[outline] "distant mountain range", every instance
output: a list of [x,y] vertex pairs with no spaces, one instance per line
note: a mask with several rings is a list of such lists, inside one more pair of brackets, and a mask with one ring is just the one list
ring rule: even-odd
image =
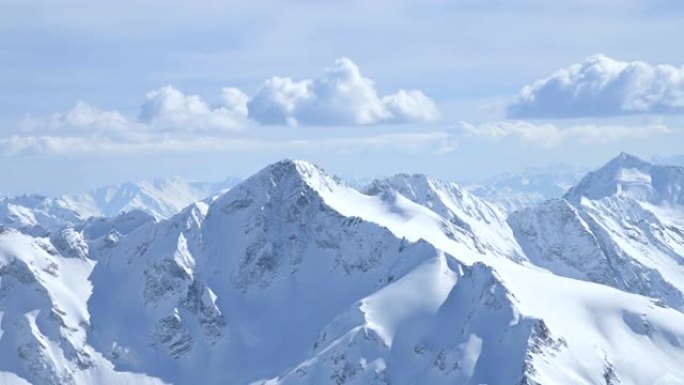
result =
[[[3,200],[6,221],[0,231],[0,384],[260,384],[264,385],[377,384],[527,384],[684,384],[684,168],[649,163],[628,154],[622,154],[564,188],[566,176],[514,177],[498,184],[524,191],[527,185],[547,186],[550,199],[537,203],[527,201],[509,215],[512,205],[487,201],[462,186],[421,175],[398,174],[355,189],[308,162],[285,159],[209,198],[200,197],[173,215],[168,213],[201,189],[184,183],[120,188],[73,198],[16,198]],[[92,213],[116,215],[84,218]],[[217,188],[205,187],[212,196]]]
[[176,177],[177,178],[162,179],[102,187],[91,191],[52,197],[37,195],[26,195],[15,197],[0,197],[0,225],[21,229],[31,234],[43,234],[49,231],[58,229],[65,225],[74,225],[91,217],[113,217],[123,213],[139,210],[145,212],[159,220],[172,216],[191,203],[207,198],[225,191],[241,180],[237,178],[230,178],[218,183],[195,182]]
[[[43,234],[47,231],[57,229],[65,225],[74,225],[91,217],[113,217],[123,213],[139,210],[149,214],[158,220],[171,217],[190,204],[223,192],[240,182],[241,178],[229,178],[217,183],[191,181],[177,177],[106,186],[89,191],[52,197],[41,195],[25,195],[13,197],[0,197],[0,224],[15,228],[21,228],[25,232],[33,234]],[[540,168],[529,168],[518,174],[504,174],[479,183],[464,185],[467,190],[493,203],[506,212],[510,212],[537,204],[545,200],[560,197],[582,177],[583,170],[568,166],[559,165]],[[371,178],[351,178],[343,181],[356,189],[363,190],[375,181]]]
[[563,165],[554,165],[546,167],[529,168],[519,173],[506,173],[484,181],[466,186],[474,194],[496,204],[506,212],[511,212],[537,204],[547,200],[562,197],[568,189],[577,183],[588,170],[582,168]]
[[159,219],[170,217],[192,203],[225,191],[239,182],[240,178],[230,178],[218,183],[196,182],[176,177],[168,179],[162,179],[104,187],[85,193],[65,195],[59,198],[66,205],[83,216],[115,216],[123,212],[134,210],[140,210],[145,211]]

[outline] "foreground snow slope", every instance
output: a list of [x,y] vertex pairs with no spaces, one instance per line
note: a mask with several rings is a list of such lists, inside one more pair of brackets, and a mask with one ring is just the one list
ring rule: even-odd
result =
[[519,245],[520,233],[511,229],[501,211],[457,186],[420,176],[401,175],[375,182],[362,193],[347,186],[312,164],[301,161],[283,161],[270,166],[220,196],[193,204],[169,219],[158,221],[142,213],[131,213],[114,218],[94,220],[39,238],[6,229],[0,236],[0,378],[10,384],[172,383],[177,384],[549,384],[684,384],[684,314],[665,305],[676,303],[677,292],[657,300],[591,282],[578,266],[571,277],[562,261],[544,265],[540,261],[557,257],[542,251],[528,255],[530,244]]
[[628,294],[603,286],[558,277],[505,262],[497,269],[478,263],[469,267],[460,267],[443,255],[421,266],[400,280],[359,301],[321,331],[309,358],[277,377],[259,383],[268,385],[285,384],[417,384],[679,384],[684,383],[683,351],[684,333],[684,315],[674,310],[660,307],[653,300]]

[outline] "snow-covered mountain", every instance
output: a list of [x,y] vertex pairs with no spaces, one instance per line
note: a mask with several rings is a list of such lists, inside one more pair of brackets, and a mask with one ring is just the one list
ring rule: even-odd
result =
[[6,197],[0,198],[0,226],[16,229],[31,235],[44,236],[55,230],[59,229],[66,225],[73,225],[85,219],[85,216],[69,207],[67,203],[62,200],[39,195],[24,195],[16,197]]
[[72,231],[65,231],[57,235],[58,239],[56,243],[62,246],[61,252],[46,238],[34,238],[14,230],[3,229],[0,238],[0,383],[11,385],[18,384],[160,384],[164,383],[145,375],[128,373],[118,370],[100,353],[87,344],[89,325],[88,301],[93,287],[89,277],[96,262],[87,258],[88,246],[79,234]]
[[141,211],[150,215],[157,220],[170,217],[192,203],[211,197],[228,189],[240,181],[236,178],[230,178],[218,183],[193,182],[178,178],[169,178],[103,187],[87,192],[65,195],[53,198],[40,195],[26,195],[15,197],[0,197],[0,225],[16,229],[31,235],[46,235],[67,226],[76,226],[83,221],[93,217],[105,220],[127,212]]
[[[462,244],[470,244],[473,249],[483,253],[490,252],[496,255],[502,255],[515,260],[521,259],[522,251],[517,247],[512,233],[506,222],[505,214],[494,205],[471,194],[466,190],[454,183],[431,179],[423,175],[398,174],[390,178],[376,180],[361,190],[368,195],[379,196],[385,201],[393,201],[399,199],[407,198],[413,202],[426,207],[446,221],[441,226],[444,233],[452,240]],[[431,235],[424,235],[425,239],[431,239]]]
[[[400,175],[374,182],[360,192],[305,161],[282,161],[268,167],[217,197],[192,204],[170,218],[158,221],[139,212],[93,221],[46,236],[31,236],[6,228],[0,235],[0,382],[11,384],[316,384],[683,384],[684,376],[684,317],[681,292],[672,280],[680,271],[664,272],[647,258],[672,263],[683,255],[676,233],[684,234],[676,191],[678,173],[648,169],[649,175],[670,175],[670,179],[656,183],[655,194],[623,194],[623,188],[597,200],[585,198],[589,191],[613,191],[580,183],[566,198],[506,217],[498,208],[454,184],[416,175]],[[621,220],[634,226],[628,230],[611,228],[600,239],[586,219],[600,215],[602,225]],[[642,227],[652,229],[628,247],[654,248],[652,254],[632,255],[620,236],[633,236]],[[606,277],[592,274],[604,264],[610,265]],[[610,240],[625,250],[606,252]],[[636,207],[652,209],[659,223]],[[616,180],[589,176],[602,185]],[[624,263],[616,268],[617,254]]]
[[530,207],[547,200],[562,197],[570,187],[574,186],[586,173],[586,169],[564,165],[552,165],[545,167],[529,168],[520,173],[506,173],[484,181],[466,186],[469,191],[497,205],[506,212],[510,213],[523,208]]
[[226,190],[239,182],[238,178],[230,178],[218,183],[195,182],[176,177],[175,178],[161,179],[103,187],[87,192],[64,195],[58,198],[60,202],[85,217],[113,216],[134,210],[143,210],[158,219],[167,218],[177,213],[191,203],[207,198]]
[[535,264],[545,267],[557,274],[601,283],[627,291],[655,297],[678,309],[684,309],[684,179],[684,168],[651,164],[633,156],[623,153],[598,170],[589,173],[561,199],[548,201],[538,206],[513,213],[508,220],[526,254]]

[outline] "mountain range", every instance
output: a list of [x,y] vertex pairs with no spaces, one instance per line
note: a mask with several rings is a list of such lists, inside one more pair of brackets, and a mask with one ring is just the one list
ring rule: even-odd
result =
[[472,193],[498,205],[503,210],[508,213],[538,204],[547,200],[562,197],[568,189],[577,184],[588,170],[580,167],[576,167],[560,164],[543,167],[528,168],[518,173],[507,173],[496,176],[477,183],[469,184],[465,186]]
[[120,214],[135,211],[143,211],[158,220],[170,217],[192,203],[225,191],[239,182],[240,178],[228,178],[221,182],[215,183],[189,181],[178,177],[161,179],[101,187],[91,191],[61,195],[56,197],[49,197],[41,195],[25,195],[14,197],[0,197],[0,225],[11,227],[33,235],[44,235],[51,231],[57,230],[63,226],[73,226],[90,218],[114,217]]
[[[69,198],[6,198],[1,205],[5,222],[0,229],[0,384],[317,384],[546,384],[684,384],[684,167],[651,164],[624,152],[547,200],[516,206],[487,201],[469,188],[419,175],[398,174],[355,189],[307,161],[286,160],[271,165],[235,185],[217,187],[134,189]],[[164,190],[163,200],[143,198],[143,192]]]

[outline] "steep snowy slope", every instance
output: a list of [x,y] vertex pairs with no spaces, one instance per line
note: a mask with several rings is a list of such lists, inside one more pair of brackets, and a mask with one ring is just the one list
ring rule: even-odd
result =
[[134,210],[141,210],[147,212],[158,219],[167,218],[177,213],[182,209],[192,203],[209,197],[227,189],[238,183],[239,179],[231,178],[219,183],[208,183],[187,181],[181,178],[170,178],[104,187],[88,192],[60,196],[59,200],[65,206],[79,213],[84,217],[115,216],[123,212],[128,212]]
[[684,169],[678,167],[653,165],[627,154],[621,154],[600,169],[589,174],[561,200],[548,201],[534,208],[522,210],[511,215],[509,221],[528,258],[536,264],[561,275],[602,283],[627,291],[659,298],[669,305],[680,309],[684,307],[684,225]]
[[72,225],[82,221],[85,217],[78,212],[73,210],[66,204],[60,200],[38,195],[25,195],[23,196],[8,198],[0,198],[0,225],[18,230],[27,234],[39,236],[44,236],[67,225]]
[[530,207],[547,200],[561,197],[584,176],[586,170],[581,168],[562,165],[556,165],[547,167],[529,168],[520,173],[507,173],[466,187],[470,192],[495,204],[508,213],[524,208]]
[[674,310],[660,307],[650,299],[620,292],[604,286],[563,278],[503,261],[496,270],[481,263],[462,267],[446,256],[440,256],[425,263],[398,281],[361,300],[324,328],[313,346],[311,356],[278,377],[258,383],[263,385],[322,384],[474,384],[504,385],[510,384],[684,384],[684,367],[680,364],[684,358],[684,315]]
[[92,289],[88,277],[95,263],[85,257],[88,247],[79,235],[71,231],[65,231],[54,236],[56,243],[60,245],[60,252],[45,238],[34,238],[9,229],[0,231],[0,379],[2,384],[123,384],[127,383],[146,384],[161,384],[162,382],[143,375],[115,371],[112,364],[85,343],[90,324],[90,317],[86,304]]
[[[518,248],[511,230],[506,222],[505,215],[495,206],[471,194],[459,186],[453,183],[431,179],[423,175],[412,175],[400,174],[390,178],[374,181],[363,189],[364,193],[379,197],[385,201],[394,201],[399,196],[406,198],[429,209],[446,220],[442,227],[444,232],[454,241],[464,244],[470,244],[472,248],[482,253],[499,256],[505,255],[509,258],[518,260],[522,258],[522,251]],[[449,247],[444,246],[446,250],[455,251]]]

